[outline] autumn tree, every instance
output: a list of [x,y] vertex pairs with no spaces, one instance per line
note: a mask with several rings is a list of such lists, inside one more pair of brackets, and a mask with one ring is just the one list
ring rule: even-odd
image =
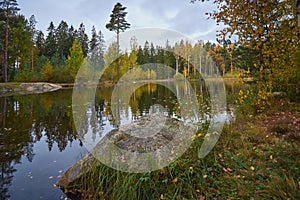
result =
[[[253,76],[262,82],[271,81],[276,90],[292,90],[299,94],[299,85],[296,80],[300,78],[299,70],[299,63],[295,62],[299,56],[296,52],[299,52],[299,43],[296,8],[296,4],[295,0],[287,0],[283,1],[277,0],[262,1],[258,0],[233,0],[229,1],[225,0],[214,0],[217,9],[209,14],[210,18],[214,19],[217,23],[225,25],[219,35],[223,40],[232,36],[237,36],[238,45],[247,48],[253,52],[257,52],[256,59],[259,61],[254,65]],[[284,85],[289,87],[283,88]]]
[[116,41],[108,46],[107,52],[104,54],[105,68],[104,79],[109,80],[116,80],[120,77],[119,76],[120,67],[117,62],[119,58],[120,52]]
[[16,14],[20,9],[18,8],[18,4],[16,0],[4,0],[0,1],[0,12],[3,12],[5,16],[5,39],[4,50],[4,54],[3,73],[3,81],[6,82],[7,82],[8,78],[7,74],[8,62],[8,45],[9,39],[9,20],[11,16]]
[[106,28],[110,31],[114,31],[117,35],[117,44],[119,48],[119,36],[120,32],[124,32],[126,29],[130,28],[130,25],[125,19],[127,12],[125,11],[127,7],[123,7],[121,3],[117,2],[119,3],[116,3],[112,11],[112,13],[110,16],[110,21],[107,25],[106,23]]
[[48,60],[44,66],[42,67],[41,72],[42,80],[45,81],[50,82],[53,77],[53,68],[49,60]]
[[84,55],[82,49],[82,48],[79,41],[78,40],[74,40],[72,47],[70,49],[70,54],[67,59],[66,62],[66,67],[73,79],[75,79],[77,73],[84,60]]

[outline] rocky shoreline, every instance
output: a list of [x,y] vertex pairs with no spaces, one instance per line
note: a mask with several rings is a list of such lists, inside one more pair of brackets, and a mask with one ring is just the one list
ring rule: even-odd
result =
[[39,93],[50,92],[58,90],[62,88],[62,86],[56,84],[41,82],[37,82],[39,83],[1,83],[0,86],[0,95],[5,96],[17,94],[37,94]]

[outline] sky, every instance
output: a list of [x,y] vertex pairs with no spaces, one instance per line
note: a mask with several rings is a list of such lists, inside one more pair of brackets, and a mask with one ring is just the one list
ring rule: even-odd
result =
[[[147,0],[128,0],[126,1],[119,1],[123,5],[127,7],[126,11],[128,12],[126,19],[131,25],[130,31],[131,30],[146,28],[155,28],[172,30],[180,33],[193,40],[216,41],[216,23],[212,20],[207,20],[205,13],[213,11],[213,6],[211,2],[198,2],[194,4],[190,3],[190,0],[163,0],[159,1]],[[111,12],[114,6],[118,1],[107,0],[18,0],[19,6],[21,10],[20,12],[28,18],[34,13],[37,22],[36,26],[38,30],[42,30],[46,36],[46,30],[52,20],[57,28],[62,19],[70,25],[73,25],[77,29],[82,21],[86,27],[86,33],[90,36],[90,32],[93,25],[95,26],[97,31],[101,30],[104,34],[105,40],[109,40],[114,37],[114,33],[107,30],[105,26],[109,21]]]

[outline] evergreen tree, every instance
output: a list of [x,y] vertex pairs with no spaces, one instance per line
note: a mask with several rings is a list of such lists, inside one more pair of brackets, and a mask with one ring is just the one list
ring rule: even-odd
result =
[[37,35],[35,44],[39,52],[39,56],[40,56],[44,55],[45,51],[44,44],[45,46],[45,40],[44,35],[42,31],[37,31]]
[[139,45],[138,49],[137,50],[137,61],[138,65],[143,65],[144,64],[143,55],[143,50],[141,46]]
[[79,41],[82,48],[83,53],[85,57],[87,56],[89,48],[89,41],[88,36],[85,32],[85,25],[82,23],[81,23],[78,30],[76,39]]
[[15,15],[20,9],[18,8],[18,4],[16,0],[1,0],[0,3],[0,11],[4,13],[5,17],[5,39],[4,50],[4,54],[3,73],[3,81],[6,82],[8,81],[7,69],[8,67],[8,54],[9,36],[9,20],[10,16]]
[[32,61],[32,56],[31,52],[33,44],[32,39],[32,33],[29,26],[28,27],[28,22],[23,15],[17,15],[10,18],[10,29],[9,46],[9,50],[10,54],[8,58],[8,63],[10,67],[10,68],[7,69],[12,69],[12,73],[11,75],[8,70],[8,75],[10,74],[10,78],[13,78],[14,71],[24,69],[29,69],[31,65]]
[[37,60],[38,50],[36,46],[35,45],[36,38],[37,34],[36,25],[37,22],[34,15],[30,15],[32,16],[29,19],[29,23],[28,25],[30,29],[31,35],[31,41],[30,39],[31,47],[31,70],[32,74],[34,74],[34,70],[36,61]]
[[147,40],[144,45],[143,51],[143,55],[142,60],[143,58],[143,64],[151,63],[150,62],[150,50],[149,43]]
[[90,41],[90,55],[89,55],[92,65],[94,72],[102,70],[104,66],[104,51],[105,45],[104,36],[102,32],[100,30],[98,35],[95,28],[93,25],[92,32],[92,37]]
[[91,39],[89,45],[90,43],[90,49],[91,53],[96,47],[97,43],[97,34],[95,26],[93,26],[91,32],[92,32],[91,35]]
[[137,50],[138,48],[138,44],[137,39],[135,36],[131,37],[130,42],[131,51],[132,50]]
[[127,12],[125,12],[126,8],[125,6],[124,8],[120,2],[116,3],[110,16],[111,18],[109,23],[107,25],[106,23],[106,28],[110,31],[114,31],[117,35],[117,44],[119,48],[119,36],[120,32],[124,32],[126,29],[130,28],[130,25],[125,19]]
[[56,31],[57,49],[61,59],[64,60],[66,59],[69,54],[69,49],[71,48],[72,44],[73,43],[70,43],[69,37],[71,37],[69,34],[69,29],[68,25],[65,21],[61,21],[61,22],[58,27]]
[[48,34],[46,38],[45,45],[45,56],[49,58],[50,59],[54,56],[57,51],[56,35],[55,34],[56,32],[55,27],[53,23],[54,22],[50,22],[50,24],[47,30],[48,32]]

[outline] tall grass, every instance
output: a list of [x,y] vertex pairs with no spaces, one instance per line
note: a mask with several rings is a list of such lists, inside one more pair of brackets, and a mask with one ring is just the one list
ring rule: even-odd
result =
[[264,115],[253,117],[243,115],[239,115],[235,122],[225,125],[221,137],[216,146],[210,154],[203,159],[198,159],[198,151],[203,141],[203,137],[197,137],[193,144],[183,156],[179,159],[163,169],[148,173],[138,174],[127,173],[114,170],[96,161],[91,164],[92,168],[90,172],[83,175],[80,180],[77,180],[73,188],[69,188],[68,192],[80,193],[82,199],[300,199],[300,145],[298,141],[288,140],[284,140],[276,135],[269,134],[266,130],[257,126],[257,122],[262,119]]

